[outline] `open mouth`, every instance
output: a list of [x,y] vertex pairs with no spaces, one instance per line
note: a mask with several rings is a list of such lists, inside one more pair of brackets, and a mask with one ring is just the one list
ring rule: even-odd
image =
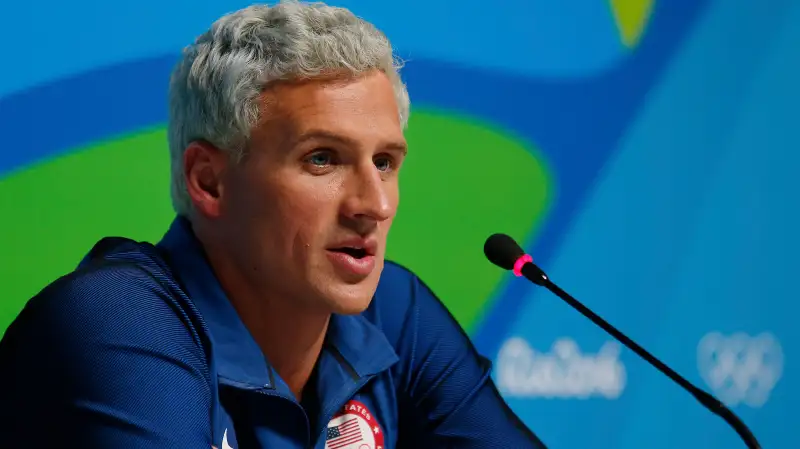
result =
[[348,255],[356,259],[361,259],[369,255],[366,249],[362,248],[342,247],[344,248],[334,248],[330,251],[336,252],[343,253]]

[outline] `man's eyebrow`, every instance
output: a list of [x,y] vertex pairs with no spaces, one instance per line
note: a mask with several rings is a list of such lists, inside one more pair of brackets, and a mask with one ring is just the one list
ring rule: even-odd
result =
[[[311,140],[327,140],[337,142],[347,146],[356,147],[360,144],[354,139],[342,134],[320,129],[313,129],[302,133],[293,143],[293,147],[299,145]],[[382,149],[400,151],[406,154],[407,152],[407,142],[400,140],[393,140],[384,142],[378,146]]]

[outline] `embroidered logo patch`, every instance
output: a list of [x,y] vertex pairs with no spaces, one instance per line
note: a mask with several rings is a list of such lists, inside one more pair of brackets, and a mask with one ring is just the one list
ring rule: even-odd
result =
[[326,449],[384,449],[383,431],[375,418],[365,405],[358,401],[350,400],[343,407],[329,422],[326,431]]

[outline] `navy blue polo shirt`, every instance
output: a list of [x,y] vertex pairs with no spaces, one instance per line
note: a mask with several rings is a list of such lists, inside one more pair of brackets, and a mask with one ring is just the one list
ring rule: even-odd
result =
[[448,448],[543,448],[542,444],[508,409],[491,381],[489,361],[479,355],[445,307],[413,273],[398,265],[387,261],[372,303],[362,315],[333,315],[322,352],[300,403],[268,362],[221,289],[188,222],[178,218],[157,246],[121,238],[102,239],[74,271],[50,284],[29,302],[0,341],[0,440],[5,448],[209,448],[228,449],[265,448],[341,449]]

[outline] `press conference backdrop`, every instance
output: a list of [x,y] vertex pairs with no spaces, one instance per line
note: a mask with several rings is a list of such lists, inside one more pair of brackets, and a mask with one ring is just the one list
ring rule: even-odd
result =
[[[494,377],[513,409],[553,448],[743,448],[723,422],[556,298],[492,267],[482,257],[482,242],[491,232],[506,232],[521,240],[554,280],[694,381],[723,399],[750,425],[766,447],[800,447],[797,426],[799,327],[795,322],[800,222],[797,204],[800,136],[796,130],[800,97],[800,2],[789,0],[591,0],[423,1],[384,2],[356,0],[338,2],[383,27],[406,62],[405,76],[414,104],[408,135],[411,150],[402,178],[403,200],[390,241],[389,256],[411,267],[432,286],[495,365]],[[1,5],[3,54],[0,76],[0,287],[0,329],[4,329],[32,294],[73,267],[97,239],[110,234],[157,241],[171,220],[165,135],[167,76],[181,48],[221,14],[247,5],[244,1],[141,0],[137,2],[29,2],[12,0]]]

